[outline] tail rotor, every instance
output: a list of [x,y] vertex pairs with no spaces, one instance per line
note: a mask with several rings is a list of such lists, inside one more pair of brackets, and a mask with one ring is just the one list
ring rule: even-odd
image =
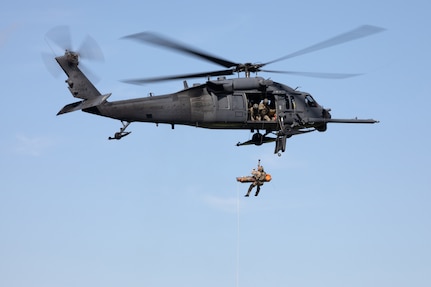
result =
[[[50,48],[52,53],[42,53],[42,58],[49,72],[56,78],[61,72],[55,60],[57,54],[52,46],[52,44],[61,49],[63,53],[72,53],[77,55],[77,59],[87,60],[100,62],[104,62],[104,56],[100,47],[92,37],[88,35],[83,41],[77,50],[74,50],[69,26],[62,25],[53,28],[45,34],[45,40]],[[86,68],[80,63],[80,68],[91,78],[95,81],[96,77]]]

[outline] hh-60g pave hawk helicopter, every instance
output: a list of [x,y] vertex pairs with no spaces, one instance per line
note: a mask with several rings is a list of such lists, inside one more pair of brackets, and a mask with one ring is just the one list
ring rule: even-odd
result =
[[[54,58],[68,76],[66,82],[73,96],[83,100],[67,105],[59,111],[57,115],[79,110],[97,115],[120,120],[124,126],[111,139],[120,139],[130,133],[125,131],[131,122],[149,122],[158,124],[185,125],[213,129],[235,129],[250,130],[253,134],[251,140],[236,144],[240,146],[250,144],[260,145],[264,143],[275,142],[275,152],[280,156],[286,147],[286,139],[294,135],[317,131],[322,132],[326,131],[328,123],[377,123],[372,119],[331,119],[330,109],[326,109],[319,105],[310,94],[261,77],[251,77],[251,73],[264,72],[292,74],[325,78],[348,78],[359,74],[315,73],[266,70],[262,69],[266,65],[340,44],[380,32],[385,29],[368,25],[364,25],[350,31],[277,59],[264,63],[236,63],[217,57],[155,34],[147,32],[130,35],[125,38],[157,45],[197,57],[224,66],[224,70],[141,79],[127,80],[126,83],[141,84],[171,80],[207,77],[207,81],[202,84],[196,84],[191,87],[184,80],[184,89],[171,94],[110,102],[106,100],[111,94],[101,94],[78,67],[80,53],[69,50],[69,43],[61,43],[53,37],[52,41],[65,49],[64,55]],[[264,100],[266,104],[265,116],[254,118],[253,109],[257,109]],[[238,73],[238,78],[227,79],[226,76]],[[239,77],[240,73],[244,73],[245,77]],[[218,76],[217,80],[209,78]]]

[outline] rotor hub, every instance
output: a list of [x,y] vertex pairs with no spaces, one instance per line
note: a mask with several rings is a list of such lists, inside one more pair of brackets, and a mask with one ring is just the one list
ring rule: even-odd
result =
[[65,55],[66,57],[68,62],[72,64],[76,64],[76,66],[79,62],[79,54],[75,52],[67,50],[65,51]]

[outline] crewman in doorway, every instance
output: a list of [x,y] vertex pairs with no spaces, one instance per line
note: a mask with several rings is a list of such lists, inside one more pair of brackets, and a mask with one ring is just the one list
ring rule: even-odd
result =
[[262,120],[266,121],[270,121],[271,120],[269,116],[270,109],[269,105],[269,101],[266,97],[259,105],[258,108],[261,119]]

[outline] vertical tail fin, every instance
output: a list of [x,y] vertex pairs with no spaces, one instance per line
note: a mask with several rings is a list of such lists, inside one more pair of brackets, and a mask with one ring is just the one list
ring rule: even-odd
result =
[[79,62],[78,60],[79,58],[77,53],[70,51],[66,50],[65,55],[55,58],[61,67],[68,77],[66,81],[69,90],[74,97],[79,98],[84,100],[64,106],[62,110],[59,111],[58,115],[78,110],[94,107],[104,103],[111,94],[102,95],[78,67]]

